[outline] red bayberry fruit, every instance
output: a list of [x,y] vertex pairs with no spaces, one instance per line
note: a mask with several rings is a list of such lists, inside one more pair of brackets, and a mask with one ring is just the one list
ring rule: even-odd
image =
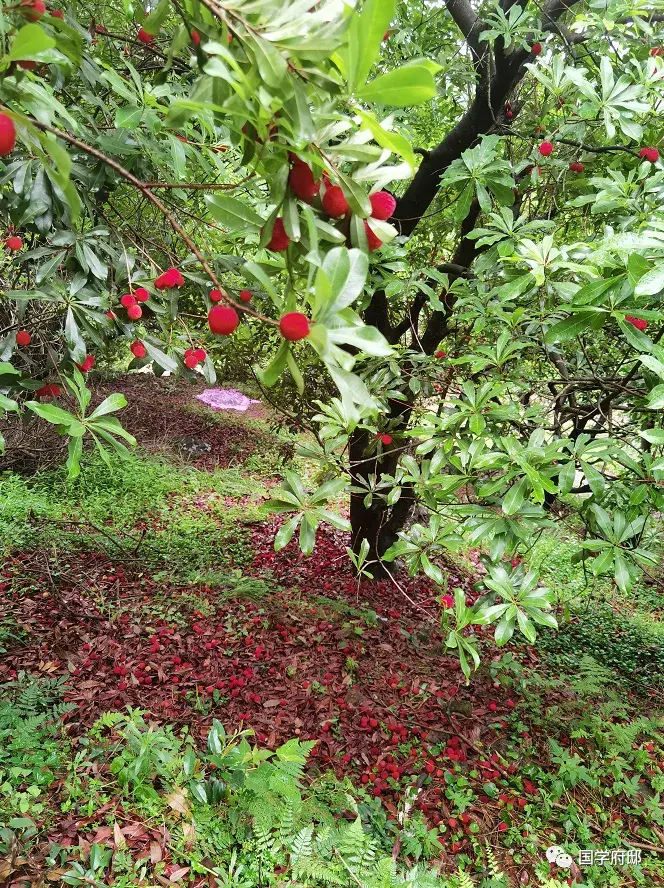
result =
[[31,71],[35,70],[37,66],[37,62],[32,60],[23,60],[16,63],[21,68],[25,70]]
[[39,20],[46,13],[46,7],[43,0],[34,0],[30,7],[28,7],[25,14],[27,19],[33,22]]
[[368,248],[370,252],[372,252],[378,249],[382,246],[382,241],[378,237],[373,231],[366,220],[364,220],[364,225],[365,231],[367,238]]
[[23,244],[22,239],[17,236],[11,236],[5,241],[5,245],[8,249],[12,251],[16,251],[20,250]]
[[553,147],[554,147],[552,143],[548,141],[545,141],[540,144],[538,149],[541,156],[547,157],[551,155],[553,151]]
[[95,359],[94,355],[86,355],[83,362],[80,364],[76,363],[76,365],[81,372],[88,372],[94,367],[95,363]]
[[31,336],[29,332],[25,330],[21,330],[16,333],[16,342],[19,347],[23,347],[29,345],[31,341]]
[[506,119],[511,120],[513,117],[514,116],[512,111],[511,110],[507,110],[505,113],[505,115]]
[[105,316],[110,319],[113,320],[114,320],[116,316],[115,315],[111,310],[105,312]]
[[388,434],[382,434],[381,437],[381,441],[383,445],[387,446],[391,444],[393,440],[391,436]]
[[286,250],[290,242],[290,238],[287,234],[284,227],[283,219],[279,216],[275,221],[270,241],[266,244],[267,249],[277,252],[281,252]]
[[169,268],[168,270],[158,277],[155,281],[155,288],[162,290],[182,286],[185,280],[177,268]]
[[538,42],[535,42],[531,47],[531,53],[536,56],[542,53],[542,44]]
[[140,28],[137,35],[138,40],[144,44],[148,45],[154,42],[155,36],[146,32],[143,28]]
[[297,341],[307,337],[310,332],[310,327],[308,318],[303,314],[299,312],[291,312],[283,316],[280,320],[279,324],[281,333],[284,338],[290,341]]
[[187,367],[191,369],[195,368],[199,362],[194,350],[188,349],[184,354],[184,362]]
[[130,350],[136,358],[142,358],[146,356],[147,352],[145,345],[140,341],[134,341],[130,346]]
[[640,331],[644,331],[648,327],[648,323],[646,320],[642,319],[632,316],[626,316],[625,321],[633,326]]
[[210,300],[214,303],[220,302],[223,298],[222,294],[218,289],[214,289],[210,291],[209,296]]
[[386,220],[391,217],[396,207],[397,201],[389,192],[384,191],[380,191],[370,195],[370,201],[372,209],[371,213],[372,217],[381,220]]
[[240,301],[244,303],[250,302],[252,298],[252,293],[248,290],[245,289],[240,291],[239,296]]
[[289,174],[288,180],[291,189],[297,197],[307,203],[311,203],[320,190],[321,180],[315,181],[312,170],[305,163],[299,162],[294,165]]
[[5,114],[0,114],[0,155],[4,156],[8,154],[14,149],[16,138],[16,132],[13,120]]
[[40,397],[58,397],[61,393],[61,388],[56,384],[46,384],[35,391],[35,394]]
[[437,350],[435,353],[435,358],[440,359],[444,358],[447,354],[442,350]]
[[454,829],[457,827],[458,823],[456,818],[450,817],[447,821],[450,828]]
[[211,331],[218,335],[229,335],[233,333],[239,324],[239,317],[236,311],[230,306],[214,305],[210,310],[208,314],[208,323]]
[[139,305],[134,303],[127,308],[127,313],[128,317],[132,320],[139,320],[142,316],[142,310]]
[[322,206],[327,215],[333,218],[339,218],[345,215],[349,210],[349,206],[341,187],[336,185],[332,185],[327,187],[322,198]]
[[134,296],[130,293],[126,293],[120,298],[120,303],[124,308],[128,308],[136,304],[136,300]]
[[655,57],[664,55],[664,47],[654,47],[652,48],[651,48],[649,53],[650,55]]
[[199,33],[194,28],[191,32],[191,36],[192,42],[196,45],[200,45],[201,39]]
[[64,19],[64,15],[63,11],[59,9],[56,9],[51,12],[52,17],[58,18],[58,19],[62,20]]
[[207,354],[205,350],[201,348],[199,348],[194,351],[194,353],[199,362],[202,362],[206,360],[207,356]]
[[134,292],[134,297],[137,302],[144,302],[148,301],[150,293],[146,289],[142,287],[138,287]]
[[659,155],[658,149],[650,147],[645,147],[640,150],[639,155],[642,158],[654,163],[659,159]]

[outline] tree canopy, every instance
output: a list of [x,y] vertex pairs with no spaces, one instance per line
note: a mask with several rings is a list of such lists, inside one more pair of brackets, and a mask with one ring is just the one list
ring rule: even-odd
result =
[[[321,521],[353,531],[349,554],[361,575],[377,575],[398,559],[440,584],[450,648],[457,650],[466,676],[479,657],[468,627],[493,622],[498,645],[518,631],[532,642],[538,625],[554,626],[551,594],[519,560],[544,528],[573,508],[585,528],[575,556],[595,575],[610,574],[623,592],[654,562],[652,514],[662,510],[664,371],[664,168],[659,158],[664,82],[664,16],[653,2],[510,2],[343,0],[162,0],[148,11],[129,0],[100,12],[78,0],[61,9],[26,0],[2,12],[0,105],[1,211],[5,233],[0,341],[0,408],[10,414],[32,412],[69,436],[69,475],[76,478],[86,442],[92,442],[107,463],[134,441],[116,417],[125,397],[112,395],[90,412],[86,374],[111,357],[133,368],[216,379],[215,368],[237,359],[254,365],[256,379],[309,434],[305,455],[317,465],[320,485],[312,490],[292,472],[269,508],[287,514],[274,543],[284,547],[297,531],[303,553],[312,553]],[[467,539],[486,550],[480,598],[471,606],[461,591],[448,597],[440,559]],[[350,496],[349,521],[328,507],[341,494]]]

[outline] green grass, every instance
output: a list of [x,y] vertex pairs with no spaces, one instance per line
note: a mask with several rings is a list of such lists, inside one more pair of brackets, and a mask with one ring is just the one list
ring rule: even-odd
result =
[[[210,473],[187,467],[178,467],[156,459],[137,455],[121,461],[116,460],[110,473],[102,463],[93,461],[85,465],[78,480],[69,481],[62,469],[27,478],[9,474],[3,475],[0,508],[0,547],[6,556],[12,551],[55,546],[64,550],[102,550],[116,558],[137,557],[150,568],[184,579],[213,565],[233,568],[246,565],[252,557],[248,541],[248,523],[258,519],[258,507],[267,494],[260,483],[244,475],[238,468],[220,469]],[[243,505],[228,505],[227,499],[246,501]]]

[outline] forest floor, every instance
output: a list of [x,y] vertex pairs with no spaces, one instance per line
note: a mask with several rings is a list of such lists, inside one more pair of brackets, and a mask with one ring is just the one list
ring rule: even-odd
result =
[[[482,665],[466,686],[456,658],[446,649],[439,590],[425,578],[357,583],[345,552],[347,534],[322,527],[313,556],[303,557],[293,542],[276,554],[273,545],[278,522],[260,510],[285,465],[295,457],[296,437],[273,426],[269,410],[258,404],[245,413],[213,411],[195,402],[191,386],[133,376],[107,387],[129,395],[123,422],[141,441],[135,456],[109,470],[91,458],[77,483],[67,482],[62,469],[2,477],[0,536],[5,554],[0,588],[0,886],[45,884],[251,886],[256,883],[214,869],[230,853],[204,806],[187,788],[188,767],[182,743],[204,748],[215,719],[230,733],[251,728],[251,742],[272,751],[294,738],[316,741],[307,763],[306,780],[329,771],[354,794],[363,821],[394,860],[406,865],[428,860],[445,886],[542,885],[550,877],[572,885],[664,885],[664,720],[664,643],[661,584],[641,584],[627,602],[608,586],[587,590],[581,571],[568,565],[574,537],[546,536],[531,555],[550,584],[561,587],[560,632],[542,631],[535,647],[515,643],[499,649],[481,634]],[[470,550],[446,566],[447,595],[462,587],[472,601],[478,553]],[[581,850],[640,852],[641,863],[608,856],[590,866],[577,865]],[[570,867],[547,861],[545,851],[556,844],[574,858]]]

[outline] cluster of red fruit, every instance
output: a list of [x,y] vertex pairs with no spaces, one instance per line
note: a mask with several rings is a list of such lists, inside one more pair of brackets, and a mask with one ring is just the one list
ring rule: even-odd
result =
[[184,363],[189,369],[193,369],[201,363],[206,360],[207,354],[205,350],[201,348],[193,349],[189,348],[184,353]]
[[582,163],[580,162],[573,162],[569,164],[569,169],[572,171],[580,173],[583,172],[584,167]]
[[142,316],[142,310],[138,302],[146,302],[149,298],[149,293],[145,288],[139,287],[133,293],[127,293],[122,296],[119,303],[126,309],[128,317],[132,320],[139,320]]
[[513,117],[512,105],[509,101],[505,101],[504,110],[505,116],[507,120],[511,120]]
[[[316,180],[310,167],[296,155],[290,154],[292,165],[288,180],[291,191],[302,201],[311,204],[324,187],[321,203],[323,211],[332,218],[340,218],[349,213],[350,208],[342,188],[338,185],[333,185],[328,175],[324,173],[321,179]],[[389,192],[381,191],[369,196],[372,208],[371,217],[375,219],[385,221],[391,217],[396,206],[396,200]],[[287,248],[290,241],[283,224],[283,220],[279,217],[275,222],[270,241],[266,248],[276,252],[282,252]],[[380,248],[382,243],[365,219],[364,225],[370,251]]]
[[393,439],[389,434],[385,433],[378,432],[375,437],[385,446],[389,446],[392,443]]
[[643,147],[639,153],[639,157],[647,160],[654,164],[659,158],[659,152],[657,148],[651,147]]

